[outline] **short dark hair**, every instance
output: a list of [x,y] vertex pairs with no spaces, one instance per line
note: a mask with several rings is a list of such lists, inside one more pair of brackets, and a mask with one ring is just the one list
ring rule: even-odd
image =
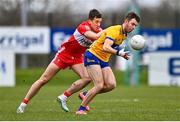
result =
[[102,16],[100,12],[96,9],[91,9],[93,10],[90,10],[88,19],[89,18],[91,20],[92,20],[96,17],[97,18],[102,18]]
[[125,18],[126,19],[129,21],[130,20],[134,18],[135,18],[135,20],[139,23],[140,22],[140,18],[137,14],[133,12],[129,12]]

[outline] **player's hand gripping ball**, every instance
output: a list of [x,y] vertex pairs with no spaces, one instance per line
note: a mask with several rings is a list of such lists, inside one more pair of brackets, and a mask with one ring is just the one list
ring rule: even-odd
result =
[[130,40],[130,46],[135,50],[140,50],[144,48],[145,47],[145,43],[146,41],[143,36],[139,35],[134,35]]

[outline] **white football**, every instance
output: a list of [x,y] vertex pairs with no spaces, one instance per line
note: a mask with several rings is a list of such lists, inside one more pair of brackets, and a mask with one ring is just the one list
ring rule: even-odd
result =
[[133,49],[136,50],[140,50],[144,48],[145,46],[145,40],[143,36],[139,35],[134,35],[130,40],[130,44]]

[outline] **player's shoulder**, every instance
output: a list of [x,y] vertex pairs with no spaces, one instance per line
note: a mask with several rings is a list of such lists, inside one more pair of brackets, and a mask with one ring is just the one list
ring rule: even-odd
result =
[[121,25],[114,25],[107,28],[108,29],[114,29],[114,30],[122,28],[121,27]]
[[78,25],[81,26],[90,26],[90,24],[88,20],[82,22]]
[[109,27],[105,30],[108,32],[108,31],[112,33],[118,31],[118,33],[121,28],[121,25],[114,25]]
[[81,22],[77,28],[85,28],[87,30],[91,30],[90,24],[88,20]]

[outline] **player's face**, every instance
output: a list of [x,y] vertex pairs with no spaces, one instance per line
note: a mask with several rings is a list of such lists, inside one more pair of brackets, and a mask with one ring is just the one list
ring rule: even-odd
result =
[[134,30],[137,25],[138,27],[138,21],[137,23],[136,19],[132,18],[134,19],[128,20],[130,21],[126,20],[125,21],[125,31],[129,33],[130,32]]
[[102,18],[96,18],[96,17],[92,20],[91,21],[91,26],[94,31],[98,31],[102,21]]

